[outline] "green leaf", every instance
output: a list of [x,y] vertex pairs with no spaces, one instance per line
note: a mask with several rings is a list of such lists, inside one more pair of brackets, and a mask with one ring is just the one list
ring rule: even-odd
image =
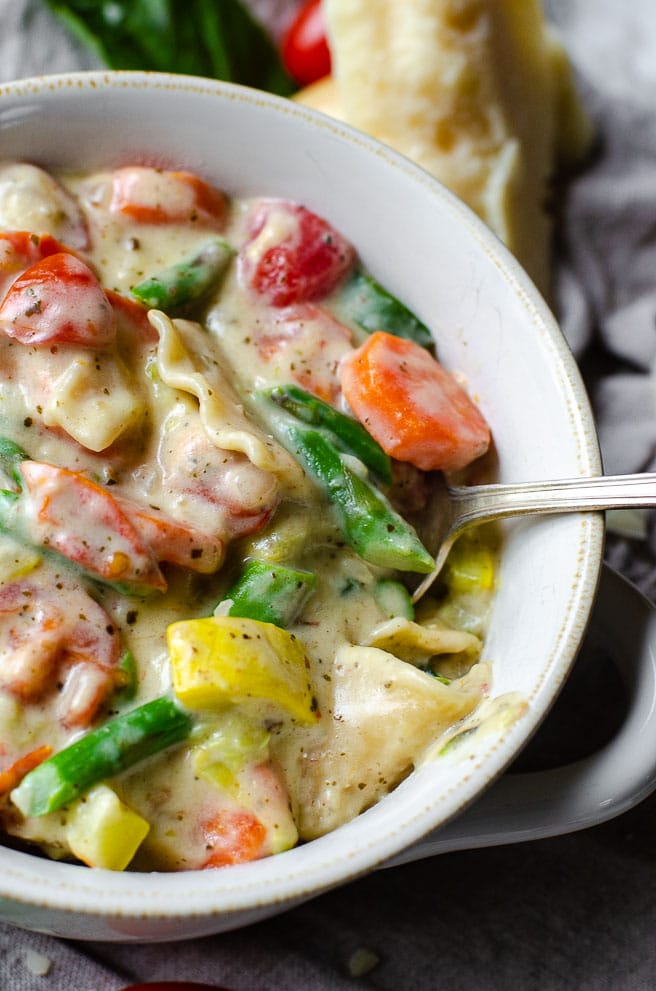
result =
[[282,95],[289,95],[296,88],[283,67],[273,41],[240,0],[100,0],[46,0],[47,5],[77,39],[92,50],[110,68],[169,72],[216,78],[270,91]]

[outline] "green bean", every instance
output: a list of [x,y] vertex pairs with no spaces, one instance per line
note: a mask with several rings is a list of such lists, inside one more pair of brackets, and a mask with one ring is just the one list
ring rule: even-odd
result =
[[29,455],[19,445],[9,438],[0,437],[0,470],[21,489],[24,487],[24,481],[20,472],[19,466],[22,461],[29,459]]
[[213,289],[225,271],[234,253],[234,249],[222,238],[214,238],[205,245],[197,255],[180,263],[171,266],[135,285],[131,290],[132,294],[138,301],[151,308],[159,309],[167,313],[179,310],[189,304],[198,301]]
[[350,278],[343,284],[334,300],[333,308],[338,318],[345,322],[354,324],[367,332],[382,331],[411,340],[432,351],[435,345],[434,339],[429,329],[419,320],[415,314],[382,286],[372,276],[356,270]]
[[25,816],[40,816],[56,810],[78,797],[95,784],[119,773],[150,756],[186,738],[192,730],[192,718],[169,697],[162,696],[114,718],[80,738],[66,748],[51,756],[27,774],[10,795],[12,801]]
[[235,583],[227,592],[224,598],[233,601],[227,615],[250,618],[274,624],[284,628],[292,624],[302,610],[316,583],[316,575],[308,571],[293,569],[269,562],[251,560],[247,565]]
[[346,452],[356,457],[386,483],[392,483],[391,460],[381,447],[360,423],[352,417],[346,415],[315,396],[292,384],[288,384],[267,390],[263,390],[262,394],[302,421],[329,430],[337,445]]
[[380,609],[388,619],[400,617],[413,621],[415,614],[411,595],[408,590],[401,582],[391,579],[381,579],[374,585],[374,598]]
[[337,449],[323,433],[296,421],[288,415],[280,413],[268,416],[268,424],[280,441],[320,485],[334,509],[338,523],[347,542],[365,561],[383,567],[428,574],[434,568],[434,561],[419,539],[413,527],[396,512],[382,493],[344,463]]

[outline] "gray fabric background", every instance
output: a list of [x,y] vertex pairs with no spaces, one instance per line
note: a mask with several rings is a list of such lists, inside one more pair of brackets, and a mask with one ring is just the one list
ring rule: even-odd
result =
[[[0,991],[113,991],[132,981],[178,979],[221,982],[239,991],[344,991],[358,987],[394,991],[543,989],[547,991],[645,991],[656,986],[656,800],[652,799],[606,825],[569,836],[517,846],[452,854],[376,874],[273,919],[244,930],[191,942],[143,947],[65,942],[0,926]],[[598,129],[596,156],[565,191],[558,249],[558,316],[584,373],[595,408],[607,472],[656,468],[656,6],[649,0],[545,0],[547,12],[561,32],[576,67],[582,92]],[[36,0],[0,0],[0,81],[42,73],[94,67],[94,61],[76,47]],[[646,521],[647,541],[609,537],[607,559],[656,598],[656,579],[650,521]],[[253,8],[279,32],[295,0],[253,0]],[[349,976],[350,956],[362,947],[372,951],[379,962],[361,978]],[[600,692],[598,720],[613,707]]]

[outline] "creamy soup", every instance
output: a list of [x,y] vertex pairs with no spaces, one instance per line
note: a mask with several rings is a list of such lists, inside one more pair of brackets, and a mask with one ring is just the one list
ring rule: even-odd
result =
[[436,473],[480,474],[490,439],[487,425],[461,382],[438,363],[429,331],[360,264],[355,248],[333,227],[300,204],[269,198],[236,199],[191,173],[131,165],[101,174],[54,175],[26,162],[0,165],[0,807],[5,835],[49,854],[111,869],[172,870],[216,867],[270,855],[333,830],[368,808],[398,784],[439,740],[457,732],[489,693],[491,671],[479,658],[494,581],[495,542],[487,531],[460,540],[431,592],[414,606],[411,592],[432,568],[430,534],[422,533]]

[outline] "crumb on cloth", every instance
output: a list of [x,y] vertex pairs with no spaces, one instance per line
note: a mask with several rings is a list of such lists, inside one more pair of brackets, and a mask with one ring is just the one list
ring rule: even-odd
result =
[[349,957],[347,963],[348,972],[351,977],[359,977],[363,976],[377,966],[380,961],[378,954],[368,947],[358,947]]
[[35,976],[46,976],[49,972],[52,966],[52,960],[48,957],[32,949],[28,949],[24,955],[24,962],[27,969]]

